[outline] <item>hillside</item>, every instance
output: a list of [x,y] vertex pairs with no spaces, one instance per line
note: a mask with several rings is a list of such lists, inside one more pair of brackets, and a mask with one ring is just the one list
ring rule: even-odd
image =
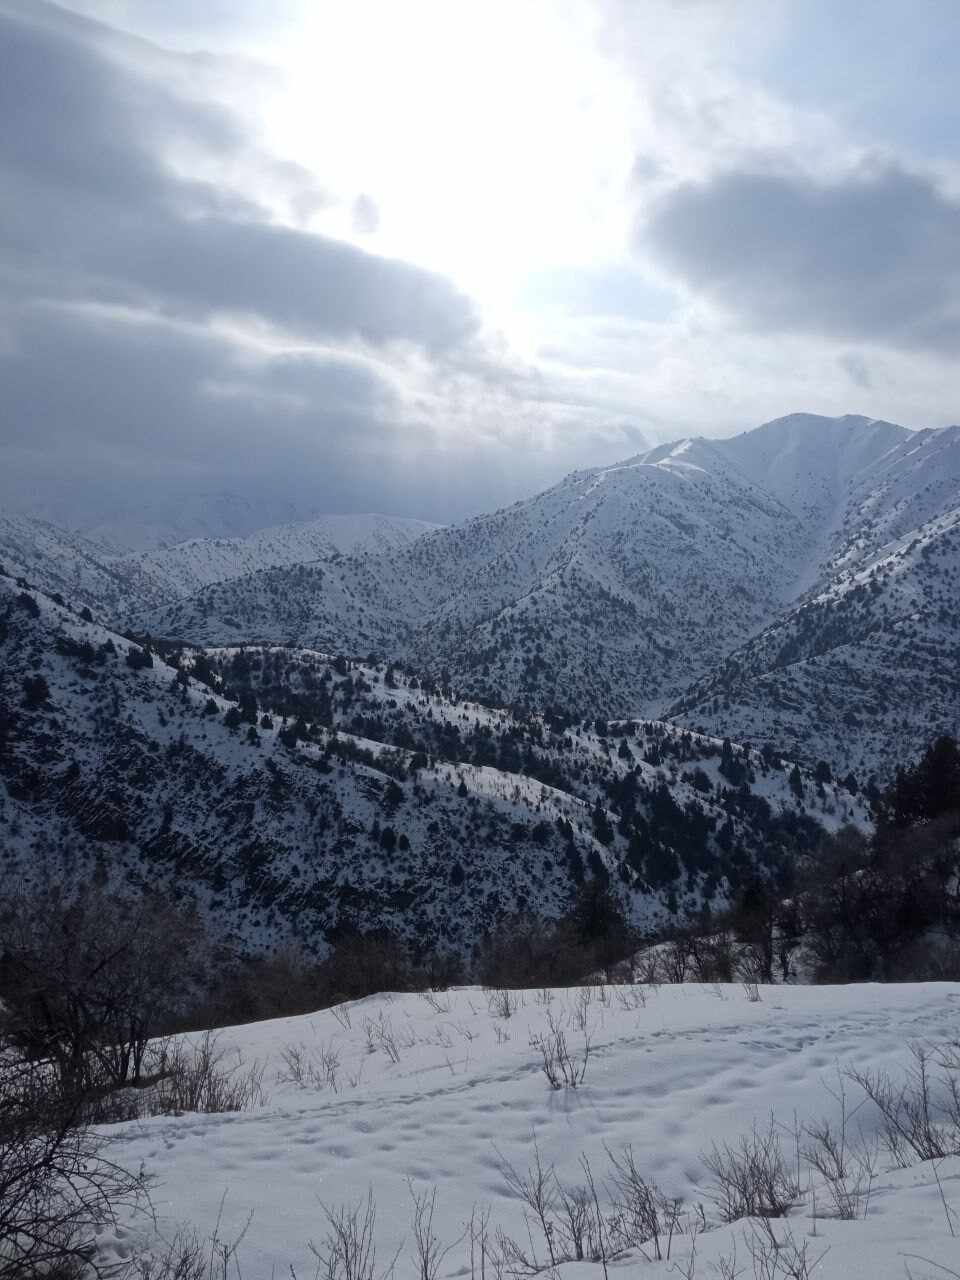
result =
[[321,949],[332,930],[388,929],[417,943],[466,952],[501,915],[529,909],[549,918],[566,913],[582,880],[607,882],[638,926],[664,918],[670,910],[718,903],[752,871],[776,875],[827,826],[866,821],[862,802],[847,789],[791,770],[780,761],[648,721],[586,727],[456,702],[413,676],[312,653],[252,650],[186,654],[172,665],[64,605],[0,577],[0,844],[4,882],[48,876],[60,882],[166,886],[215,916],[217,929],[254,949],[295,937],[308,949]]
[[140,566],[117,564],[114,550],[105,544],[68,531],[46,521],[8,513],[0,513],[0,564],[9,575],[28,579],[49,594],[58,594],[107,617],[120,618],[134,600],[142,605],[159,605],[165,598],[162,588]]
[[242,538],[196,538],[132,556],[121,557],[112,567],[135,582],[141,576],[156,586],[161,599],[168,602],[188,596],[213,583],[231,580],[267,568],[291,566],[345,555],[370,552],[374,554],[406,546],[439,526],[413,519],[375,514],[325,515],[311,520],[263,529]]
[[719,728],[744,740],[774,742],[793,757],[804,760],[827,759],[842,771],[854,770],[863,779],[873,771],[889,776],[904,756],[904,742],[915,748],[940,733],[957,734],[960,716],[960,508],[921,525],[871,556],[851,557],[856,567],[841,569],[784,616],[722,662],[717,671],[698,683],[669,712],[678,722],[716,733]]
[[265,568],[313,562],[346,554],[377,553],[407,545],[438,526],[417,520],[376,514],[322,515],[311,520],[261,529],[244,538],[197,538],[139,553],[118,554],[113,546],[26,516],[0,512],[0,563],[14,576],[25,576],[49,593],[65,595],[112,621],[189,596],[209,584],[249,574]]
[[[203,589],[190,598],[138,615],[144,629],[200,644],[268,642],[404,660],[485,701],[588,716],[663,716],[830,765],[880,775],[922,748],[934,728],[956,729],[960,702],[947,668],[956,642],[949,606],[949,540],[944,543],[943,582],[926,572],[960,510],[960,428],[916,432],[879,420],[792,415],[727,440],[690,439],[658,447],[616,466],[575,473],[548,492],[386,553],[260,572]],[[801,644],[796,653],[818,660],[781,696],[782,668],[816,616],[816,653]],[[869,610],[842,603],[869,579],[874,593]],[[802,710],[795,723],[783,716],[782,696]],[[747,710],[725,723],[725,699]],[[895,598],[878,595],[888,577],[897,583]],[[894,643],[882,639],[883,628],[897,625]]]
[[153,632],[199,643],[280,642],[358,654],[373,652],[410,661],[439,675],[445,668],[455,674],[458,686],[488,700],[570,710],[579,716],[643,714],[683,690],[691,675],[713,665],[719,643],[739,644],[776,615],[785,602],[784,587],[800,570],[810,537],[776,498],[762,492],[727,466],[711,442],[691,442],[613,467],[574,474],[547,492],[505,510],[436,532],[395,553],[346,559],[334,566],[269,571],[209,588],[187,601],[148,613],[139,622]]

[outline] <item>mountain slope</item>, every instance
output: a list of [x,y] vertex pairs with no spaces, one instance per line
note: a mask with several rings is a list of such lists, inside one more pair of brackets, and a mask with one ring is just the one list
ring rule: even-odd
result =
[[190,595],[211,584],[240,577],[265,568],[288,566],[362,552],[376,553],[407,545],[438,526],[419,520],[375,514],[325,515],[308,521],[262,529],[243,538],[193,539],[119,560],[114,567],[134,579],[140,573],[157,586],[164,600],[176,600]]
[[[960,506],[960,427],[914,432],[885,421],[795,414],[725,440],[688,439],[655,448],[615,466],[574,473],[552,489],[495,513],[442,529],[378,517],[331,518],[268,530],[246,539],[194,542],[104,565],[103,613],[146,632],[196,644],[268,643],[404,661],[481,701],[585,718],[661,716],[774,746],[811,762],[824,759],[836,770],[882,774],[924,747],[931,727],[953,728],[960,706],[954,684],[941,673],[955,651],[949,600],[929,570],[941,545],[949,572],[949,531]],[[48,555],[37,581],[50,581]]]
[[552,917],[567,911],[583,877],[608,883],[638,925],[663,916],[666,908],[720,900],[755,866],[769,874],[820,838],[821,826],[865,820],[863,806],[846,789],[790,773],[781,763],[664,725],[636,723],[589,730],[455,702],[411,676],[304,652],[249,650],[187,654],[173,665],[45,597],[0,576],[0,879],[7,885],[44,876],[66,885],[93,879],[120,887],[150,884],[195,900],[221,931],[254,949],[295,937],[307,949],[320,949],[332,929],[391,929],[417,943],[466,952],[502,914],[528,909]]
[[8,513],[0,513],[0,563],[10,575],[27,578],[49,594],[59,594],[104,616],[121,617],[134,599],[144,605],[159,605],[166,597],[159,583],[139,564],[118,564],[112,549],[105,544],[68,531],[45,521]]
[[939,733],[959,734],[960,722],[960,508],[920,525],[868,558],[856,557],[854,568],[841,569],[784,616],[724,660],[713,674],[697,683],[668,711],[680,723],[713,732],[719,727],[743,740],[772,742],[793,757],[812,763],[825,758],[837,769],[885,775]]
[[549,491],[499,512],[430,535],[399,551],[346,559],[335,565],[264,572],[205,589],[188,601],[147,613],[138,621],[150,631],[201,644],[255,640],[303,644],[327,650],[403,657],[438,674],[446,668],[455,673],[460,687],[487,699],[564,707],[582,715],[643,713],[681,691],[691,674],[712,666],[720,637],[732,648],[774,617],[784,604],[784,587],[801,569],[810,538],[782,504],[729,467],[710,442],[694,441],[613,467],[574,474]]
[[[919,550],[946,536],[960,505],[960,428],[914,432],[892,423],[851,416],[835,419],[795,414],[726,440],[689,439],[654,448],[617,466],[576,473],[549,491],[507,509],[430,535],[408,548],[318,566],[248,575],[142,617],[143,626],[201,644],[258,640],[405,659],[482,699],[585,715],[669,715],[715,733],[773,742],[779,750],[841,769],[883,773],[924,746],[931,726],[955,725],[959,703],[954,685],[937,674],[952,653],[952,626],[936,620],[946,606]],[[879,590],[892,572],[898,599],[857,610],[848,601],[866,573]],[[796,644],[806,666],[791,693],[781,672]],[[918,616],[887,639],[883,619],[898,617],[910,599]],[[725,724],[726,701],[744,709]],[[803,710],[785,717],[783,697]],[[807,636],[816,615],[816,654]],[[825,653],[836,645],[836,665],[830,668]]]

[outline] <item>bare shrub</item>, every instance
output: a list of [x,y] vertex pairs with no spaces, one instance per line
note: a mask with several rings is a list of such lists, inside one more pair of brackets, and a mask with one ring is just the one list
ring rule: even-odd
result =
[[615,997],[621,1008],[625,1011],[634,1011],[646,1007],[647,999],[645,987],[639,984],[626,984],[615,988]]
[[330,1010],[332,1015],[341,1027],[345,1030],[350,1030],[352,1026],[351,1013],[349,1004],[333,1005]]
[[26,1056],[54,1064],[63,1090],[73,1096],[140,1082],[151,1041],[183,1007],[195,984],[195,968],[209,949],[197,918],[160,899],[147,896],[134,900],[87,889],[69,898],[56,887],[0,898],[0,934],[3,944],[0,984],[8,1036]]
[[500,1170],[509,1191],[523,1203],[526,1232],[525,1243],[508,1236],[501,1230],[497,1232],[497,1250],[501,1264],[509,1276],[532,1275],[574,1260],[600,1263],[606,1275],[608,1262],[637,1247],[647,1260],[669,1260],[673,1238],[684,1230],[681,1201],[668,1198],[655,1185],[641,1177],[631,1147],[616,1155],[607,1148],[611,1166],[612,1197],[604,1209],[589,1159],[581,1154],[582,1183],[567,1185],[560,1181],[553,1166],[545,1166],[535,1140],[533,1159],[525,1172],[521,1172],[498,1152]]
[[552,1089],[577,1088],[581,1085],[585,1076],[590,1056],[590,1038],[585,1035],[582,1055],[576,1055],[569,1050],[565,1033],[548,1011],[547,1020],[548,1031],[530,1036],[530,1045],[540,1053],[542,1069]]
[[656,950],[651,950],[637,958],[635,969],[635,981],[648,988],[657,988],[663,983],[670,980],[666,973],[666,965],[660,953]]
[[789,1228],[779,1239],[773,1224],[768,1219],[757,1222],[751,1222],[744,1236],[753,1267],[754,1280],[810,1280],[819,1273],[820,1263],[829,1251],[829,1246],[815,1249],[812,1241],[808,1240],[798,1243]]
[[516,1011],[518,1007],[518,998],[516,993],[506,988],[496,988],[487,992],[488,1011],[492,1017],[508,1020]]
[[659,972],[662,981],[677,984],[684,983],[693,971],[694,955],[690,938],[684,935],[673,938],[665,945],[660,954]]
[[[942,1051],[938,1054],[928,1046],[912,1044],[913,1065],[908,1068],[905,1080],[896,1084],[886,1072],[860,1071],[850,1073],[850,1078],[861,1087],[880,1112],[882,1141],[899,1167],[908,1168],[913,1159],[933,1160],[960,1153],[960,1064]],[[934,1066],[940,1066],[945,1074],[939,1078],[932,1072]]]
[[853,1220],[867,1214],[876,1173],[877,1145],[852,1144],[849,1135],[850,1120],[864,1104],[865,1100],[851,1111],[849,1105],[845,1078],[839,1071],[837,1088],[827,1088],[840,1107],[840,1115],[837,1121],[823,1120],[806,1124],[803,1131],[808,1139],[801,1152],[808,1165],[819,1173],[826,1186],[831,1205],[830,1214],[842,1220]]
[[747,1000],[752,1003],[756,1003],[761,1001],[761,997],[758,983],[755,981],[745,981],[742,985]]
[[65,1093],[59,1077],[49,1069],[24,1061],[9,1043],[0,1041],[0,1280],[15,1280],[44,1275],[66,1278],[104,1274],[95,1254],[97,1233],[121,1211],[133,1211],[146,1205],[146,1182],[142,1174],[133,1174],[110,1158],[111,1141],[90,1128],[85,1119],[85,1100],[81,1095]]
[[219,1046],[217,1036],[209,1031],[191,1044],[182,1040],[175,1043],[168,1052],[163,1069],[164,1078],[156,1099],[156,1107],[160,1114],[178,1114],[183,1112],[218,1113],[245,1111],[267,1103],[262,1081],[266,1067],[255,1061],[248,1067],[238,1055],[235,1065],[226,1065],[226,1051]]
[[[498,1150],[498,1168],[509,1191],[524,1204],[524,1219],[535,1224],[543,1240],[549,1267],[554,1268],[563,1259],[558,1252],[558,1241],[554,1223],[559,1199],[559,1190],[554,1167],[544,1167],[538,1143],[533,1141],[534,1158],[525,1173],[521,1173]],[[531,1233],[528,1229],[529,1248],[525,1248],[498,1230],[497,1237],[499,1249],[509,1268],[532,1274],[542,1268]]]
[[488,1263],[494,1276],[499,1277],[502,1273],[502,1267],[490,1228],[491,1209],[488,1205],[481,1207],[474,1205],[465,1227],[465,1237],[467,1241],[469,1275],[471,1280],[486,1280]]
[[771,977],[769,965],[769,951],[767,947],[756,943],[748,942],[742,943],[735,965],[736,974],[742,981],[744,988],[756,988],[759,983],[770,981]]
[[233,1240],[227,1240],[221,1233],[223,1209],[226,1198],[224,1194],[213,1233],[207,1239],[202,1238],[191,1228],[181,1228],[170,1241],[157,1241],[134,1256],[121,1272],[123,1280],[230,1280],[231,1273],[241,1280],[241,1273],[238,1258],[239,1249],[252,1221],[252,1211],[248,1217],[244,1226]]
[[588,1014],[593,998],[593,988],[589,986],[584,986],[577,989],[573,1010],[570,1015],[570,1020],[582,1033],[586,1034],[589,1023]]
[[711,983],[732,982],[734,975],[734,956],[733,941],[730,933],[725,930],[707,937],[691,937],[690,945],[696,979],[703,983]]
[[390,1062],[395,1065],[399,1063],[401,1058],[401,1047],[412,1048],[412,1042],[402,1045],[390,1018],[381,1010],[376,1019],[365,1017],[362,1026],[366,1039],[368,1053],[373,1053],[378,1049],[382,1050]]
[[443,1013],[444,1014],[449,1013],[451,1006],[449,996],[445,996],[433,991],[424,991],[419,993],[421,999],[437,1014]]
[[559,1233],[564,1245],[563,1252],[577,1262],[590,1258],[596,1253],[595,1222],[591,1192],[587,1186],[565,1187],[558,1183],[558,1208],[557,1217]]
[[319,1245],[311,1242],[307,1245],[317,1261],[317,1280],[385,1280],[394,1270],[400,1249],[383,1269],[378,1272],[376,1261],[377,1254],[375,1237],[376,1205],[371,1188],[366,1198],[355,1205],[343,1205],[332,1207],[320,1202],[327,1228],[324,1238]]
[[610,1220],[611,1236],[617,1249],[638,1248],[647,1256],[647,1248],[655,1261],[670,1260],[673,1238],[682,1231],[682,1201],[666,1196],[655,1183],[645,1178],[638,1169],[632,1146],[627,1144],[617,1153],[606,1147],[611,1166],[610,1178],[614,1191],[614,1205]]
[[456,1246],[460,1244],[466,1235],[466,1231],[449,1244],[443,1245],[434,1228],[437,1188],[433,1187],[429,1193],[416,1191],[412,1183],[408,1179],[408,1188],[413,1203],[412,1226],[417,1280],[436,1280],[443,1261]]
[[830,1215],[843,1220],[854,1220],[867,1214],[876,1174],[876,1148],[863,1147],[850,1151],[844,1140],[841,1129],[832,1127],[828,1120],[805,1127],[810,1140],[803,1152],[804,1158],[823,1178],[831,1203]]
[[339,1090],[340,1053],[333,1044],[312,1049],[302,1043],[288,1045],[281,1051],[280,1056],[284,1066],[277,1074],[278,1083],[292,1083],[303,1089],[323,1090],[329,1089],[336,1094]]
[[710,1151],[703,1156],[704,1164],[715,1180],[714,1200],[722,1220],[729,1223],[745,1217],[775,1218],[784,1216],[799,1196],[799,1186],[787,1169],[778,1133],[772,1120],[764,1131],[754,1125],[750,1135],[741,1137],[735,1146],[714,1144]]

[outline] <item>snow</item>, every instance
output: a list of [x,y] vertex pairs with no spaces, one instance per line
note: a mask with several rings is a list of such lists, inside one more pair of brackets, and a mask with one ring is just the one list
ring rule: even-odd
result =
[[[956,1036],[960,983],[761,988],[756,1002],[740,986],[687,986],[574,989],[515,993],[512,1017],[498,1016],[495,999],[476,987],[428,996],[384,994],[309,1015],[232,1028],[221,1033],[220,1047],[265,1067],[266,1106],[248,1113],[155,1118],[112,1128],[117,1158],[154,1176],[159,1227],[168,1237],[185,1220],[209,1234],[222,1210],[221,1238],[232,1239],[253,1214],[238,1257],[244,1276],[314,1275],[306,1243],[324,1236],[320,1204],[356,1203],[371,1190],[376,1201],[378,1256],[386,1261],[399,1246],[398,1279],[416,1275],[409,1227],[411,1190],[437,1189],[438,1231],[445,1245],[457,1239],[474,1206],[491,1206],[491,1222],[517,1237],[524,1234],[520,1209],[503,1184],[501,1158],[525,1171],[537,1147],[564,1182],[582,1183],[581,1153],[599,1178],[608,1168],[604,1150],[632,1143],[641,1173],[715,1219],[702,1153],[714,1143],[732,1142],[773,1116],[785,1129],[839,1115],[839,1092],[849,1069],[887,1070],[898,1078],[909,1061],[909,1042],[939,1043]],[[812,1276],[903,1280],[905,1255],[916,1254],[955,1268],[960,1249],[950,1233],[931,1164],[895,1171],[881,1154],[866,1219],[847,1221],[812,1216],[814,1183],[803,1169],[801,1201],[774,1230],[827,1255]],[[581,1088],[551,1091],[529,1040],[546,1029],[548,1015],[565,1024],[572,1051],[581,1052],[585,1026],[592,1050]],[[306,1089],[277,1079],[289,1045],[336,1050],[340,1061],[337,1088]],[[740,1263],[749,1263],[742,1223],[709,1230],[696,1238],[696,1277],[718,1274],[710,1266],[737,1246]],[[691,1238],[675,1241],[673,1263],[652,1263],[635,1254],[610,1266],[614,1275],[684,1275]],[[847,1104],[863,1141],[877,1136],[877,1116],[848,1079]],[[947,1204],[960,1213],[960,1157],[937,1166]],[[440,1274],[467,1274],[465,1244],[451,1251]],[[583,1263],[562,1268],[564,1276],[601,1277],[601,1267]],[[378,1026],[397,1042],[397,1062],[378,1047]],[[127,1228],[102,1242],[107,1251],[131,1247]],[[916,1280],[936,1271],[911,1262]],[[783,1137],[792,1163],[795,1139]]]

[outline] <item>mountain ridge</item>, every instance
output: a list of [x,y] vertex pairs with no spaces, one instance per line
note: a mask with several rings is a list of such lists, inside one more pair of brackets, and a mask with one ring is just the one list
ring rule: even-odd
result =
[[[404,661],[483,701],[543,711],[564,710],[582,717],[684,716],[720,735],[765,741],[804,760],[881,774],[922,747],[926,738],[917,715],[875,715],[873,689],[894,683],[905,658],[902,641],[880,644],[880,601],[865,624],[849,629],[857,577],[888,556],[898,597],[912,592],[938,615],[936,625],[914,620],[918,657],[909,659],[911,701],[921,695],[923,678],[953,654],[954,629],[920,553],[933,541],[951,551],[946,520],[960,505],[960,426],[916,431],[880,419],[792,414],[728,438],[691,437],[655,446],[616,464],[576,471],[541,493],[444,529],[393,521],[379,544],[331,547],[321,521],[267,531],[238,542],[195,542],[114,562],[107,572],[130,576],[107,603],[106,616],[138,630],[201,645],[268,643]],[[786,723],[776,703],[782,697],[811,700],[830,636],[844,652],[837,672],[857,667],[856,645],[866,645],[863,725],[870,746],[865,755],[843,745],[852,709],[838,690],[808,721]],[[775,657],[796,641],[800,662],[814,661],[792,693],[783,694]],[[948,688],[930,713],[945,732],[956,727],[958,700]],[[801,641],[817,616],[820,653],[807,653]],[[721,721],[729,703],[744,708],[728,729]],[[873,601],[889,573],[874,569]],[[883,590],[888,612],[900,606]]]

